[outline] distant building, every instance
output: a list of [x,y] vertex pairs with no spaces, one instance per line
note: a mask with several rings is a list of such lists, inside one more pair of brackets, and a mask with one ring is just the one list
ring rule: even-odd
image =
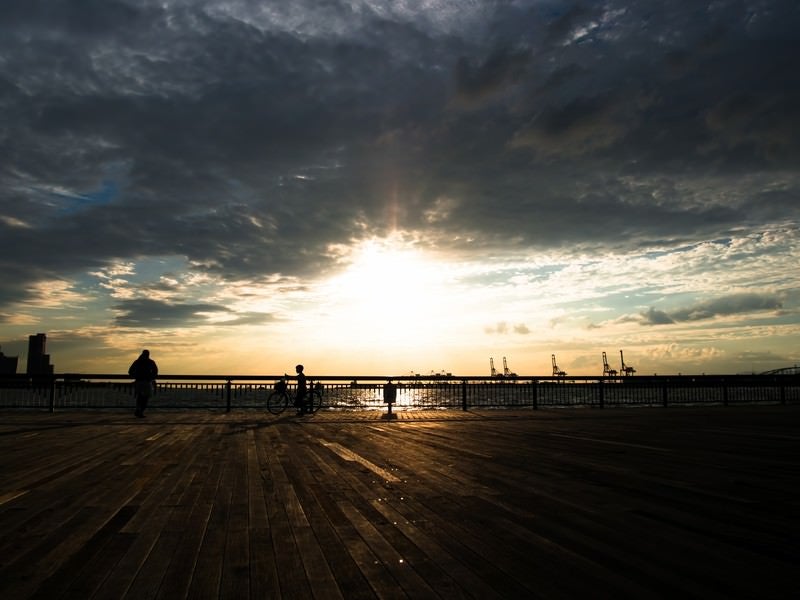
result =
[[46,352],[46,334],[42,333],[29,336],[29,344],[27,362],[27,375],[34,376],[52,375],[54,371],[53,367],[50,363],[50,357]]
[[0,375],[15,375],[17,370],[18,361],[18,357],[5,356],[1,350],[0,352]]

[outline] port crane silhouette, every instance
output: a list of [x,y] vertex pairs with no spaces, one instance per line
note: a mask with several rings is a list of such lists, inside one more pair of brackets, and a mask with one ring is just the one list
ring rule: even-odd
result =
[[621,373],[625,376],[633,375],[637,371],[631,366],[627,366],[624,361],[623,350],[620,350],[621,366]]
[[493,357],[490,357],[490,367],[491,377],[496,377],[500,378],[505,377],[514,378],[512,377],[517,377],[517,374],[509,370],[506,357],[503,357],[503,372],[502,374],[497,371],[494,365]]
[[603,367],[603,376],[616,376],[618,372],[614,369],[611,369],[608,363],[606,351],[602,351]]
[[556,362],[555,354],[552,354],[551,357],[552,362],[553,376],[558,377],[565,377],[567,372],[560,370]]
[[517,377],[516,373],[510,371],[507,364],[506,357],[503,357],[503,364],[504,370],[503,375],[506,377]]

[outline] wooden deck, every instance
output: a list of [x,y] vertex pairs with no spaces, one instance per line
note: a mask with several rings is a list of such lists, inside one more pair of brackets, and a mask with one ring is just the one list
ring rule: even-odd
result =
[[122,412],[0,412],[0,598],[413,598],[788,597],[796,593],[800,551],[800,406],[528,411],[406,412],[389,422],[379,413],[321,413],[309,417],[273,416],[249,412],[151,412],[142,421]]

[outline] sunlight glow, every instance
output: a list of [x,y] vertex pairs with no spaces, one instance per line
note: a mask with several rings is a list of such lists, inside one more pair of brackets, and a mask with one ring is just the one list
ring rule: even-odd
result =
[[431,259],[415,248],[394,238],[382,240],[373,239],[363,243],[352,251],[350,266],[341,274],[327,281],[321,288],[329,318],[327,327],[330,335],[343,336],[356,344],[372,344],[380,341],[396,344],[420,344],[420,335],[437,337],[446,316],[447,308],[453,309],[452,293],[448,293],[444,266]]

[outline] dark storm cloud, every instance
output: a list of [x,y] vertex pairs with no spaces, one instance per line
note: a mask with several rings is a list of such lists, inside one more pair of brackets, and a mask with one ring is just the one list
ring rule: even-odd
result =
[[126,327],[171,327],[183,325],[191,325],[206,324],[207,314],[228,312],[224,307],[210,304],[191,304],[175,303],[141,298],[132,300],[125,300],[112,307],[118,313],[115,319],[115,324]]
[[643,323],[654,325],[673,324],[675,321],[670,315],[663,311],[655,309],[651,307],[647,312],[642,314]]
[[224,320],[215,320],[212,324],[216,327],[226,327],[244,325],[263,324],[273,319],[272,314],[256,312],[238,313],[232,314],[228,308],[215,304],[178,302],[140,298],[120,301],[111,308],[118,313],[114,321],[116,325],[124,327],[138,327],[147,328],[210,325],[209,317],[222,315],[231,317]]
[[[329,246],[399,227],[418,230],[431,244],[470,237],[473,246],[513,243],[517,249],[639,247],[721,236],[736,226],[798,220],[797,179],[800,82],[796,74],[798,10],[796,2],[695,2],[520,3],[454,10],[446,2],[412,14],[390,4],[379,10],[355,3],[288,3],[269,12],[257,2],[13,1],[0,7],[0,152],[0,308],[27,296],[34,282],[93,269],[115,259],[175,255],[225,278],[257,279],[275,274],[309,276],[331,266]],[[150,305],[128,306],[120,324],[147,321],[162,309],[169,320],[194,319],[197,308]],[[708,177],[727,178],[727,187],[708,193]],[[769,173],[781,173],[780,191],[771,184]]]
[[462,57],[457,61],[455,73],[457,92],[467,99],[478,99],[517,81],[524,76],[525,70],[530,58],[528,50],[519,50],[515,51],[507,48],[502,48],[497,50],[478,65],[471,64],[466,57]]
[[749,314],[764,311],[776,310],[782,308],[783,304],[780,298],[768,294],[743,293],[729,295],[707,301],[701,302],[695,305],[666,312],[651,307],[647,312],[640,315],[640,323],[648,325],[660,325],[705,320],[720,316],[729,316],[741,314]]
[[3,4],[3,16],[4,28],[12,30],[19,28],[26,30],[54,30],[66,34],[96,34],[103,35],[116,28],[134,24],[142,12],[141,7],[113,0],[78,0],[55,2],[48,0],[5,0]]
[[770,295],[751,293],[744,293],[726,296],[701,303],[697,305],[672,312],[673,319],[680,321],[692,321],[712,318],[716,316],[725,316],[750,313],[760,311],[782,309],[782,303],[780,299]]

